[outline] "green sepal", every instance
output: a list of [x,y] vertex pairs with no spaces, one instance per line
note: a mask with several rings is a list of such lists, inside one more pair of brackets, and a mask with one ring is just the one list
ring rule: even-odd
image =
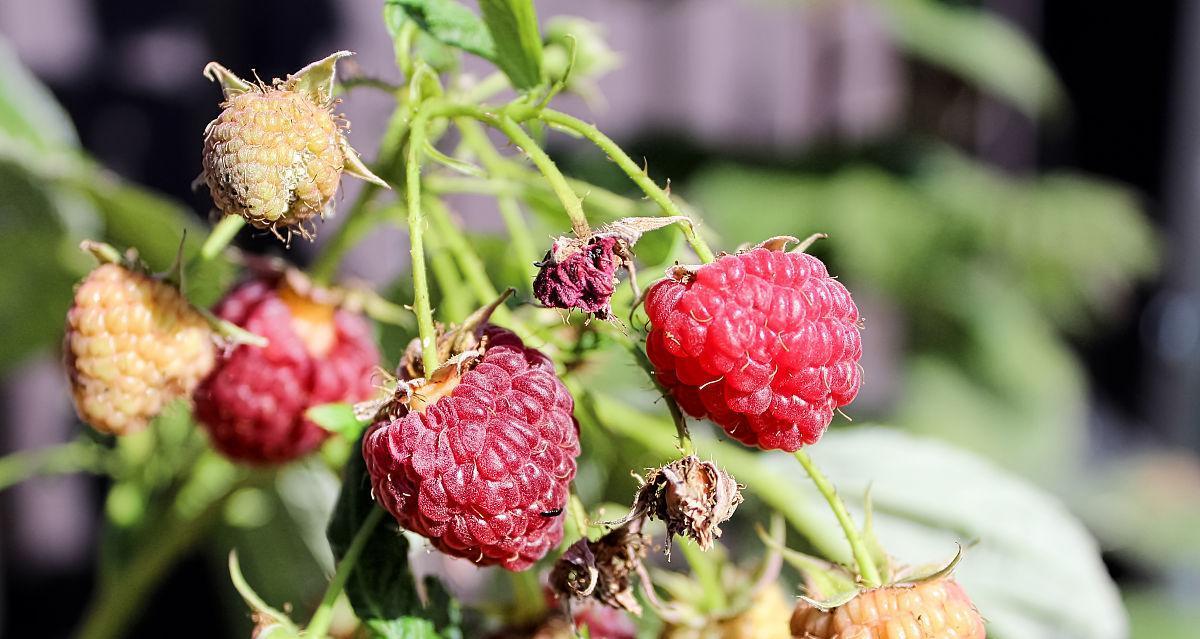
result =
[[225,98],[230,99],[234,97],[251,91],[255,89],[254,85],[242,79],[222,65],[214,61],[207,64],[203,70],[204,76],[211,80],[220,84]]
[[307,96],[318,104],[327,105],[333,102],[337,60],[354,55],[352,52],[343,50],[334,53],[323,59],[310,63],[295,73],[290,75],[284,85],[285,89],[301,93]]

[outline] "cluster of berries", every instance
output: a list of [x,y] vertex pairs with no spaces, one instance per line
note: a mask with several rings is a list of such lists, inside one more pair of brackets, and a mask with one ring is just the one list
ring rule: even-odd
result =
[[[189,397],[215,448],[234,460],[256,464],[285,463],[315,450],[329,434],[305,416],[309,407],[332,402],[365,402],[377,395],[379,357],[370,323],[335,294],[292,274],[258,275],[236,287],[208,315],[193,308],[174,285],[124,261],[100,265],[78,286],[67,320],[66,358],[78,414],[99,431],[120,435],[143,429],[168,401]],[[423,371],[421,343],[415,342],[403,358],[395,390],[379,402],[361,445],[377,501],[406,529],[422,535],[445,554],[515,570],[526,570],[561,542],[563,517],[580,447],[573,400],[548,357],[506,329],[489,323],[486,312],[440,332],[437,370]],[[861,383],[860,315],[846,287],[830,276],[820,260],[776,240],[697,267],[675,267],[644,296],[649,323],[645,349],[658,383],[688,415],[709,418],[740,442],[763,449],[792,451],[818,441],[837,409],[853,401]],[[203,177],[221,214],[241,216],[256,228],[306,233],[305,224],[328,211],[343,171],[387,186],[364,167],[343,136],[345,124],[331,112],[333,67],[340,52],[270,86],[243,81],[214,63],[205,72],[223,85],[226,101],[205,134]],[[688,456],[651,474],[636,499],[631,519],[604,538],[568,551],[562,579],[578,594],[580,575],[593,575],[599,565],[619,566],[621,575],[601,574],[601,604],[636,607],[628,583],[642,552],[641,519],[664,518],[670,530],[710,545],[741,499],[736,482],[710,463]],[[908,588],[895,586],[865,592],[833,611],[799,605],[791,620],[791,635],[804,638],[983,637],[980,619],[957,584],[943,580]],[[609,319],[619,268],[632,268],[632,247],[641,231],[663,225],[632,219],[583,238],[560,238],[543,261],[533,289],[543,304]],[[223,343],[210,326],[226,322],[262,338],[266,343]]]

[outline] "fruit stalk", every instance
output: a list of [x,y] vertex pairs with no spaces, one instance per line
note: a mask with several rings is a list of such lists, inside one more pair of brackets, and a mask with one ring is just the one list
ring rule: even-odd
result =
[[[607,154],[650,199],[660,206],[665,215],[687,217],[666,191],[657,185],[648,175],[644,169],[640,167],[610,138],[594,126],[567,114],[545,108],[538,114],[540,119],[550,124],[560,126],[577,133],[590,141]],[[713,251],[689,223],[682,223],[680,226],[687,240],[701,261],[706,264],[714,260]]]
[[804,450],[800,449],[793,453],[816,487],[828,503],[844,532],[858,568],[860,577],[866,586],[872,588],[882,586],[882,580],[878,569],[857,528],[831,482],[824,476]]
[[439,363],[436,344],[436,331],[433,323],[430,297],[427,280],[423,238],[425,224],[421,199],[421,185],[420,162],[426,140],[429,111],[422,109],[413,120],[410,135],[406,169],[406,194],[412,275],[414,290],[414,309],[417,319],[424,371],[435,371]]
[[200,256],[203,261],[210,261],[216,258],[232,241],[238,232],[245,224],[245,219],[237,215],[225,215],[218,224],[213,227],[201,248]]
[[382,519],[384,512],[381,508],[373,507],[370,514],[365,518],[345,554],[340,561],[320,604],[309,623],[305,636],[314,639],[323,639],[326,635],[333,618],[335,602],[341,594],[348,578],[373,531]]
[[503,133],[526,154],[547,180],[562,203],[571,222],[573,231],[578,238],[587,238],[592,234],[582,207],[582,201],[550,157],[545,153],[534,139],[512,119],[504,114],[488,121]]

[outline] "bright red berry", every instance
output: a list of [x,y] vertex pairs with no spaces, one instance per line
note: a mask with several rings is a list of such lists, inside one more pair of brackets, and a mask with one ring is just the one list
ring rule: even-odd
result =
[[197,418],[207,429],[215,446],[230,458],[253,463],[281,463],[300,457],[317,447],[329,434],[304,416],[310,406],[334,402],[355,402],[369,399],[374,393],[373,374],[380,361],[369,323],[361,316],[297,292],[287,284],[258,278],[236,287],[216,308],[216,315],[269,340],[266,347],[242,345],[221,357],[214,371],[195,392]]
[[480,333],[479,356],[455,364],[445,379],[397,391],[397,400],[369,430],[363,441],[363,451],[376,499],[404,528],[428,537],[436,548],[449,555],[466,558],[482,565],[500,565],[511,570],[525,570],[558,544],[563,536],[563,515],[580,448],[572,397],[557,376],[551,360],[506,329],[484,324]]
[[662,385],[671,392],[684,411],[695,417],[708,417],[746,445],[791,451],[818,440],[832,419],[834,410],[853,401],[860,387],[861,340],[858,310],[845,286],[829,276],[823,263],[811,255],[759,247],[689,270],[677,269],[675,276],[659,281],[647,292],[645,305],[651,324],[646,350]]

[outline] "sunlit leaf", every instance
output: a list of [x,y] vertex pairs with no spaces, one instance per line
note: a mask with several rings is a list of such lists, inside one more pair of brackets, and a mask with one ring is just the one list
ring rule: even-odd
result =
[[532,0],[480,0],[480,5],[485,23],[495,43],[496,56],[494,60],[518,89],[530,89],[541,83],[542,48],[542,38],[539,30],[536,11]]

